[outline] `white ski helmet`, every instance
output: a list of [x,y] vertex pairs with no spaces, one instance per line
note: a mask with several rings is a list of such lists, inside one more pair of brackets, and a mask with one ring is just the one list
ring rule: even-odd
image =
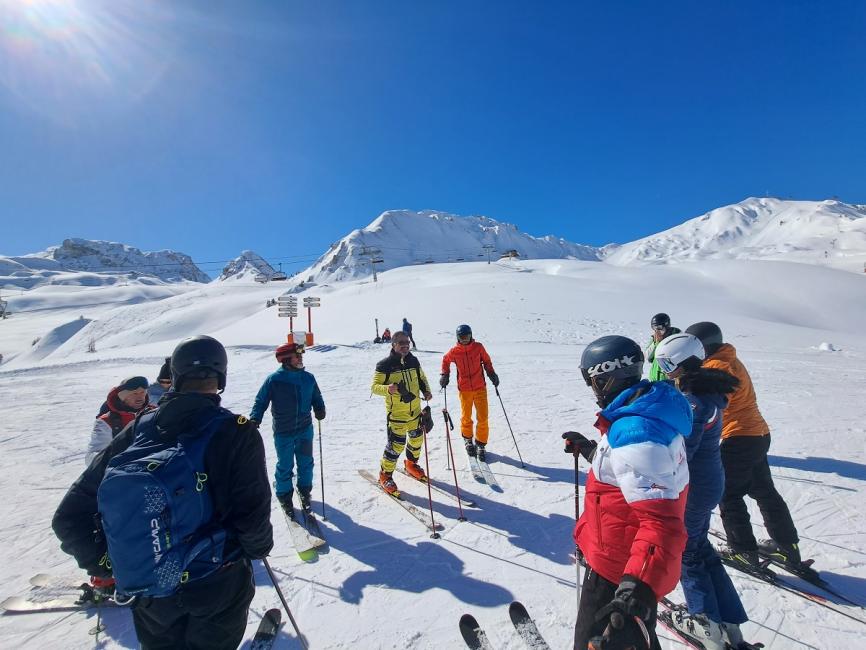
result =
[[672,335],[661,341],[655,349],[654,357],[659,367],[668,376],[682,366],[685,371],[697,370],[705,358],[705,351],[700,339],[691,334],[685,333]]

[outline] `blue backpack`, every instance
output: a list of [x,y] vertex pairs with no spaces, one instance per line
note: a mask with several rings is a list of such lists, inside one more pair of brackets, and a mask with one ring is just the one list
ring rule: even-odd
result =
[[198,430],[182,434],[175,438],[161,439],[156,424],[156,410],[141,416],[135,423],[135,437],[131,446],[111,459],[97,493],[99,511],[117,591],[123,594],[162,597],[175,593],[181,584],[208,576],[225,563],[224,550],[226,531],[214,518],[213,503],[207,487],[207,475],[204,471],[204,454],[213,435],[224,426],[236,424],[236,416],[223,408]]

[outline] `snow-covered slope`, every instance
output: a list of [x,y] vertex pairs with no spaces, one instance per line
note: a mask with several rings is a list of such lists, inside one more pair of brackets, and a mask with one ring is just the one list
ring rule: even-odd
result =
[[[866,284],[859,275],[810,265],[740,260],[697,260],[692,264],[622,267],[572,260],[530,260],[505,263],[443,264],[395,269],[381,274],[378,283],[351,281],[305,292],[320,297],[322,306],[312,314],[317,343],[324,345],[305,354],[306,367],[315,374],[327,404],[316,468],[315,510],[322,511],[318,469],[324,470],[327,521],[322,524],[331,549],[314,563],[304,564],[293,550],[282,515],[274,504],[275,546],[269,562],[311,648],[420,649],[464,648],[456,625],[461,613],[472,612],[489,631],[494,648],[524,649],[508,620],[508,603],[517,598],[527,605],[552,648],[570,648],[575,612],[575,569],[570,560],[574,511],[574,460],[562,452],[561,431],[580,430],[594,438],[595,404],[578,371],[583,345],[602,334],[621,333],[646,342],[651,314],[666,310],[680,327],[705,318],[717,321],[748,367],[773,435],[770,461],[777,485],[792,510],[805,556],[814,557],[824,577],[853,598],[866,603],[866,449],[862,397],[866,351]],[[0,323],[0,352],[7,343],[6,327],[18,321],[41,336],[80,315],[93,320],[67,341],[99,331],[96,352],[47,341],[43,358],[0,366],[0,493],[0,515],[4,532],[0,570],[5,595],[27,593],[31,575],[44,572],[84,579],[52,535],[49,520],[68,486],[84,468],[84,451],[94,415],[109,388],[120,378],[138,373],[152,379],[178,339],[194,333],[212,334],[229,346],[229,375],[224,405],[246,414],[262,381],[274,368],[273,348],[286,337],[287,323],[264,305],[274,287],[231,282],[174,286],[178,297],[126,305],[96,303],[98,294],[118,300],[121,288],[50,287],[55,302],[64,304],[62,319],[52,315],[51,300]],[[461,490],[480,507],[464,509],[463,524],[453,500],[433,492],[434,513],[444,529],[439,540],[358,476],[357,468],[376,470],[385,440],[382,399],[370,396],[370,376],[388,348],[371,344],[375,320],[394,329],[405,315],[414,325],[422,367],[434,378],[458,323],[468,322],[490,353],[502,382],[499,389],[526,467],[521,466],[499,402],[492,392],[490,458],[503,492],[495,492],[471,480],[458,444],[456,462]],[[743,576],[731,574],[752,621],[743,630],[770,650],[862,647],[862,624]],[[0,647],[92,648],[95,617],[80,613],[0,616]],[[445,394],[434,393],[435,428],[428,436],[429,474],[442,485],[452,481],[441,415]],[[103,648],[137,648],[128,609],[108,609],[100,614],[108,629],[99,638]],[[256,589],[246,637],[250,640],[264,611],[281,603],[260,564],[256,563]],[[427,488],[397,476],[398,484],[411,503],[427,508]],[[270,473],[275,466],[268,415],[262,425]],[[288,625],[277,640],[277,649],[300,647]],[[664,650],[686,648],[662,632]],[[757,536],[766,537],[758,511],[752,508]],[[454,415],[459,409],[452,383],[448,402]],[[864,611],[834,604],[866,620]],[[55,330],[57,342],[69,332]]]
[[29,255],[13,257],[0,257],[0,288],[11,288],[30,289],[47,284],[62,284],[88,286],[109,285],[135,280],[142,283],[190,281],[197,282],[207,282],[211,279],[197,267],[188,255],[169,250],[154,252],[143,252],[136,248],[121,243],[73,238],[64,240],[60,246],[53,246],[42,252]]
[[269,263],[256,253],[250,250],[244,250],[239,256],[227,264],[223,269],[218,279],[219,281],[232,280],[246,280],[255,279],[256,276],[263,275],[269,278],[275,273],[275,269]]
[[821,201],[797,201],[768,198],[749,198],[739,203],[716,209],[663,232],[614,248],[606,254],[605,261],[617,265],[673,262],[698,259],[744,259],[783,260],[831,266],[861,272],[866,261],[866,208],[833,200]]
[[463,217],[436,211],[421,211],[395,210],[384,212],[365,228],[354,231],[336,243],[310,267],[296,276],[306,283],[313,282],[318,284],[366,276],[372,273],[371,261],[378,260],[375,270],[380,271],[409,265],[439,262],[477,261],[490,255],[493,260],[510,251],[516,251],[523,259],[552,259],[567,258],[596,261],[599,257],[597,248],[573,243],[550,236],[538,238],[525,234],[512,225],[481,216]]

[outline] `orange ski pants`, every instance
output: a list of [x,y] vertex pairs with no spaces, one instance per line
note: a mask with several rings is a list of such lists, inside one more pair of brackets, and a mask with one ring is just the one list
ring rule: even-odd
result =
[[489,434],[487,388],[475,390],[458,391],[461,405],[461,433],[464,439],[471,439],[473,435],[473,429],[472,410],[474,405],[477,422],[475,430],[475,437],[476,441],[483,444],[487,443]]

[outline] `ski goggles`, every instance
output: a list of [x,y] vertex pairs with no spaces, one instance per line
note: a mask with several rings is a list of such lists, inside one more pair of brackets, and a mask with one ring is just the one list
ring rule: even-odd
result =
[[466,344],[470,343],[472,339],[472,335],[470,334],[466,334],[464,335],[459,335],[457,338],[460,343]]
[[663,332],[667,331],[668,327],[664,325],[654,325],[656,326],[652,326],[653,331],[659,332]]
[[666,374],[671,374],[676,371],[679,366],[673,361],[669,358],[665,357],[656,357],[656,361],[660,369]]

